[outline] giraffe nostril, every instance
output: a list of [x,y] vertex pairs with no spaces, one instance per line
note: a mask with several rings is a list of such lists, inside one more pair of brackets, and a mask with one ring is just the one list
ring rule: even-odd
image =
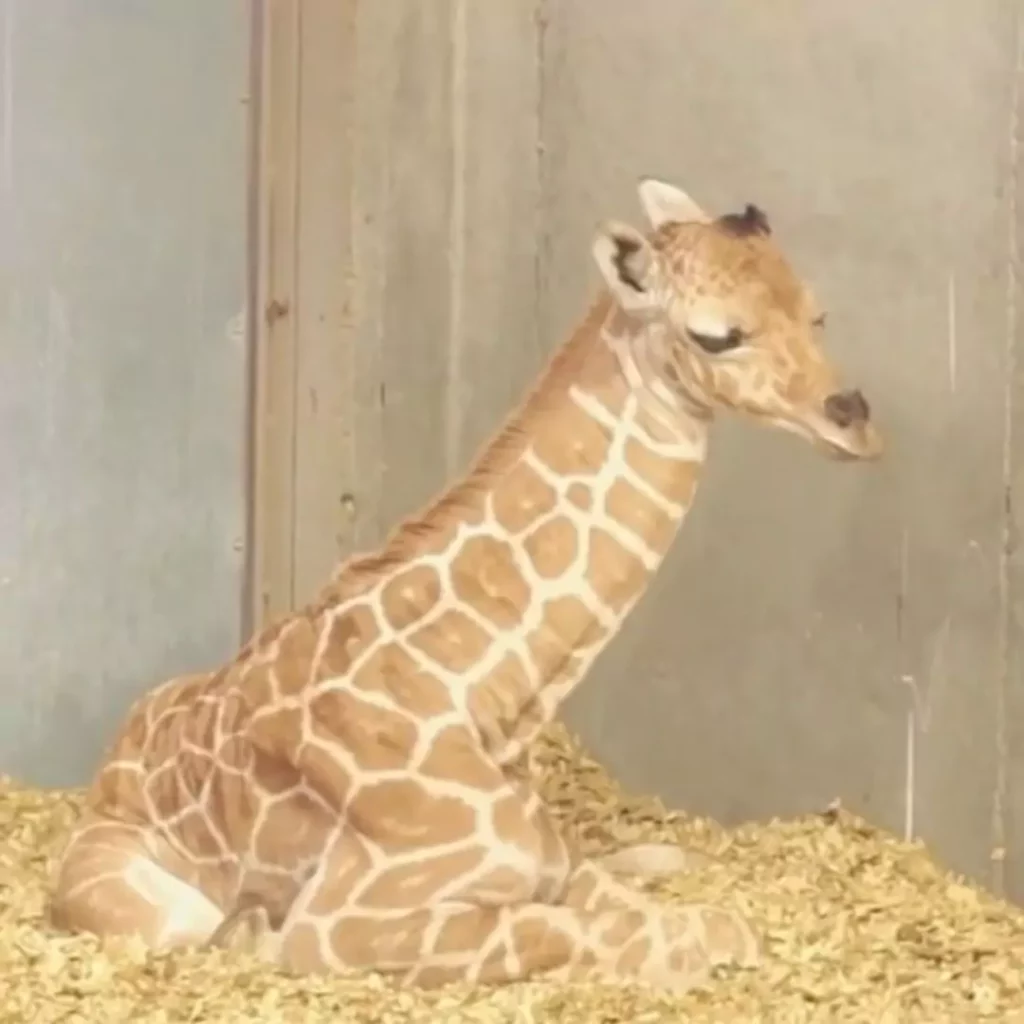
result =
[[832,394],[824,401],[824,411],[829,420],[840,427],[845,428],[857,423],[866,423],[870,417],[870,408],[862,393],[858,390],[849,390]]

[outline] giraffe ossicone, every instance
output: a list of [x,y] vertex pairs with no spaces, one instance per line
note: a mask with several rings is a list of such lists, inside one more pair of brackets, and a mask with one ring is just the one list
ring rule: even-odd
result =
[[646,215],[651,226],[657,230],[666,224],[701,223],[708,223],[711,219],[702,207],[695,202],[690,196],[677,187],[654,177],[646,176],[638,181],[638,193]]
[[136,701],[99,767],[57,868],[50,906],[54,925],[106,935],[138,934],[153,948],[206,944],[255,946],[272,963],[297,972],[373,969],[425,987],[451,981],[506,982],[532,976],[643,982],[682,991],[705,979],[713,963],[756,965],[761,953],[753,925],[732,910],[703,905],[665,905],[625,883],[621,875],[684,870],[692,861],[666,847],[641,845],[599,858],[582,858],[515,765],[619,628],[658,569],[692,503],[715,415],[727,409],[802,437],[828,456],[862,460],[878,457],[882,444],[862,394],[843,387],[820,342],[821,311],[774,241],[760,209],[711,218],[675,186],[646,179],[638,188],[651,231],[609,223],[591,248],[606,287],[568,340],[557,349],[537,382],[460,479],[387,537],[379,550],[343,562],[313,603],[262,628],[235,657],[214,671],[170,680]]

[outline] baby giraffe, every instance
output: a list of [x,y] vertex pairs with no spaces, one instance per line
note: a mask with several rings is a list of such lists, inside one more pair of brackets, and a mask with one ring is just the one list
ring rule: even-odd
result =
[[686,857],[661,846],[627,848],[604,859],[582,858],[514,765],[618,630],[657,570],[693,501],[715,415],[724,409],[799,435],[830,457],[863,461],[880,455],[881,443],[862,393],[842,386],[820,343],[823,314],[774,241],[766,217],[758,208],[711,218],[675,186],[647,178],[638,187],[651,232],[609,222],[596,236],[591,250],[606,287],[530,391],[459,479],[391,533],[378,551],[347,560],[310,605],[263,628],[235,657],[214,671],[168,681],[136,701],[99,769],[57,871],[50,913],[55,926],[107,935],[135,933],[154,948],[254,939],[266,960],[295,972],[371,969],[426,987],[459,980],[494,984],[538,976],[642,982],[681,991],[707,978],[711,964],[758,964],[760,947],[751,924],[726,907],[659,904],[618,877],[680,868]]

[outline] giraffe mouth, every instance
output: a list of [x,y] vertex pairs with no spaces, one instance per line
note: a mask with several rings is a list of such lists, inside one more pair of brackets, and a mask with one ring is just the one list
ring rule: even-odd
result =
[[860,428],[855,436],[850,438],[850,443],[845,443],[820,434],[814,439],[818,448],[827,456],[835,461],[852,462],[877,460],[882,454],[883,444],[877,431],[868,423]]
[[834,442],[827,440],[822,440],[820,444],[825,454],[836,461],[846,462],[859,461],[864,457]]
[[842,462],[853,462],[874,461],[881,456],[884,446],[880,435],[872,423],[863,423],[852,429],[843,431],[819,421],[793,417],[777,417],[770,420],[775,426],[801,438],[821,454],[833,461]]

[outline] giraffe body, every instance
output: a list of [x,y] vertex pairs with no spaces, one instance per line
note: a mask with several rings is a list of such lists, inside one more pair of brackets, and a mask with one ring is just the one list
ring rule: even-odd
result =
[[651,239],[621,224],[607,225],[593,243],[608,289],[463,479],[391,534],[378,552],[344,562],[312,605],[263,629],[220,670],[169,681],[136,702],[93,780],[86,809],[60,863],[50,910],[55,925],[105,934],[140,933],[153,947],[234,942],[247,933],[266,959],[296,971],[376,969],[425,986],[461,979],[495,983],[533,976],[639,980],[679,990],[705,978],[712,963],[756,964],[759,946],[751,926],[733,912],[709,906],[663,907],[617,878],[624,873],[659,873],[682,865],[682,851],[641,846],[598,861],[581,859],[514,765],[623,623],[668,550],[694,497],[715,410],[724,405],[804,436],[829,454],[870,459],[881,447],[860,392],[840,391],[816,341],[810,293],[786,265],[758,211],[711,220],[677,189],[647,180],[640,195],[654,230]]

